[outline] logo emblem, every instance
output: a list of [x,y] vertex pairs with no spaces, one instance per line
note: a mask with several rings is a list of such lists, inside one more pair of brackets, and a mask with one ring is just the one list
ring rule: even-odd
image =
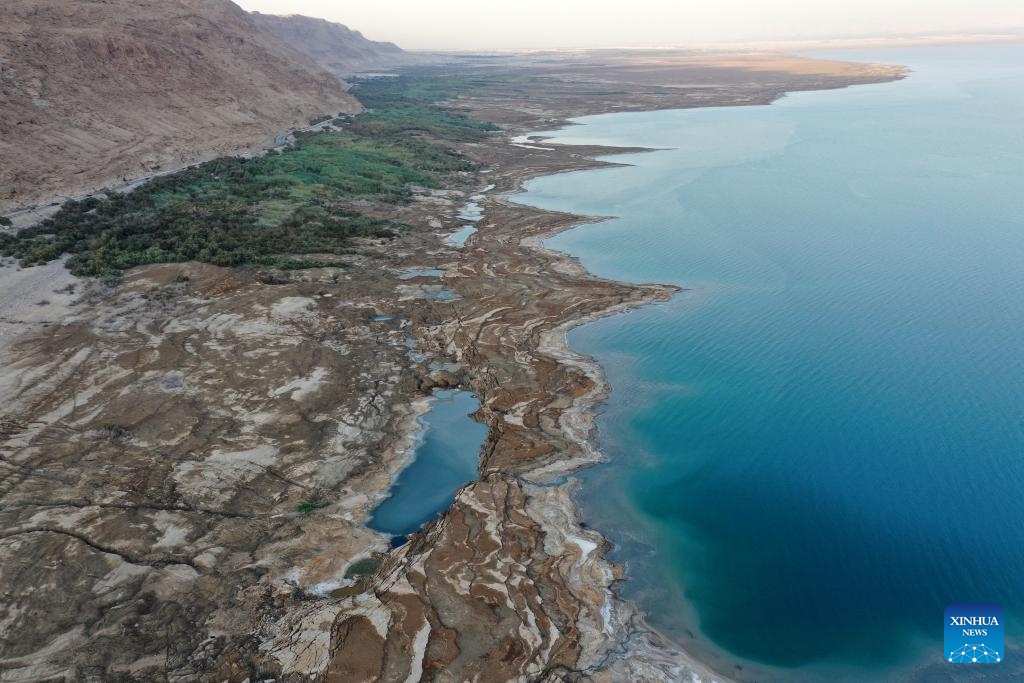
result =
[[1002,607],[997,604],[981,604],[963,603],[948,605],[945,610],[944,642],[945,658],[949,663],[962,664],[992,664],[1001,662],[1004,654],[1004,615]]

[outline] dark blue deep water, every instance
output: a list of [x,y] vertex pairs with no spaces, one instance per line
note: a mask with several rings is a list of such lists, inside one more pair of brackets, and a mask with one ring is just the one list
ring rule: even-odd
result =
[[[634,166],[552,176],[531,182],[520,202],[615,219],[566,232],[548,244],[578,256],[596,274],[626,281],[676,283],[689,290],[672,301],[587,325],[570,335],[571,346],[600,360],[614,389],[598,423],[608,463],[584,472],[581,501],[587,522],[613,539],[630,575],[623,591],[646,609],[653,624],[727,675],[757,681],[1024,681],[1024,327],[1024,45],[878,51],[842,57],[909,65],[915,72],[902,82],[790,95],[774,105],[596,116],[555,134],[559,142],[649,146],[668,150],[613,158]],[[1004,663],[989,666],[947,665],[942,654],[943,609],[953,602],[996,602],[1006,609],[1008,647]]]
[[422,431],[411,463],[398,475],[388,497],[374,510],[369,527],[399,537],[412,533],[450,507],[459,488],[476,479],[480,451],[488,432],[488,426],[475,421],[469,416],[479,408],[479,400],[469,391],[436,390],[428,412],[418,418]]

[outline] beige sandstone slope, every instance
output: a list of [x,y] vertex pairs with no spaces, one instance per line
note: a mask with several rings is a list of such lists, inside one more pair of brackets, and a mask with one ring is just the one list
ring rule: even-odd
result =
[[252,16],[255,22],[288,45],[306,54],[324,68],[341,77],[371,70],[418,63],[424,58],[406,52],[393,43],[368,40],[361,33],[341,24],[322,19],[296,15],[281,16],[254,12]]
[[238,149],[271,142],[275,134],[320,114],[357,111],[361,105],[346,92],[346,85],[254,24],[249,14],[227,0],[5,0],[0,23],[0,208],[13,208],[58,195],[95,189],[123,176],[137,176]]

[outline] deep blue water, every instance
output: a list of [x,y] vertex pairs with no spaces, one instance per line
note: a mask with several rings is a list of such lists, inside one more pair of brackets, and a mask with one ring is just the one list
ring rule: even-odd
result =
[[416,447],[413,460],[398,476],[387,499],[376,508],[369,524],[371,528],[396,536],[404,536],[413,532],[451,506],[456,490],[476,478],[480,449],[487,435],[488,427],[468,417],[479,408],[479,401],[472,393],[465,391],[435,391],[429,411],[418,419],[423,431]]
[[[618,544],[614,558],[628,563],[625,592],[648,612],[652,623],[718,668],[740,679],[766,681],[1023,680],[1024,514],[1024,45],[890,50],[845,57],[910,65],[915,73],[902,82],[792,95],[770,106],[604,115],[552,134],[560,141],[672,149],[612,158],[635,166],[550,176],[530,182],[520,202],[615,219],[565,232],[547,244],[578,256],[592,272],[624,281],[676,283],[689,290],[671,302],[589,324],[570,334],[571,346],[600,360],[614,389],[597,424],[610,462],[584,472],[581,502],[587,521]],[[1006,609],[1008,650],[1005,662],[983,668],[945,664],[942,645],[943,609],[953,602],[996,602]]]

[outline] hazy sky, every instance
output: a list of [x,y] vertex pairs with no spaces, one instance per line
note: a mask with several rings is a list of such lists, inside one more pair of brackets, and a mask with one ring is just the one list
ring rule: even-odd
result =
[[1024,27],[1024,0],[503,0],[350,0],[236,0],[243,8],[278,14],[298,13],[338,21],[360,31],[372,39],[391,40],[408,49],[530,48],[535,47],[685,46],[697,43],[776,40],[936,32],[961,33]]

